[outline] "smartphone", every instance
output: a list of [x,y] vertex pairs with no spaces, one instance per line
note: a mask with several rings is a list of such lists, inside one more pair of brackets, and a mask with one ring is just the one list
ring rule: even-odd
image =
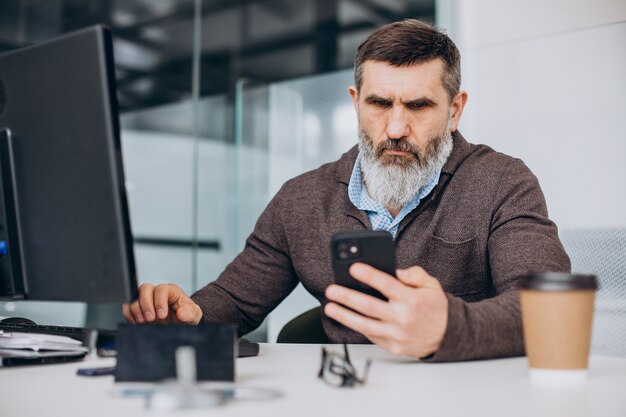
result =
[[95,368],[81,368],[77,370],[77,375],[86,376],[96,376],[113,375],[115,370],[115,367],[97,367]]
[[395,247],[392,235],[385,231],[355,231],[336,233],[331,240],[331,254],[336,283],[377,297],[386,301],[386,297],[376,290],[354,279],[349,273],[350,266],[356,262],[364,263],[395,277],[396,265]]

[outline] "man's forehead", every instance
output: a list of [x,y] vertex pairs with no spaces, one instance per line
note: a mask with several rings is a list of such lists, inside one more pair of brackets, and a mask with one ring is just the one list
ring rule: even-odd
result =
[[414,96],[437,95],[445,92],[442,80],[444,65],[442,60],[437,58],[426,62],[409,65],[399,66],[392,65],[386,62],[369,60],[363,64],[363,73],[360,94],[370,95],[373,94],[382,97],[390,95]]

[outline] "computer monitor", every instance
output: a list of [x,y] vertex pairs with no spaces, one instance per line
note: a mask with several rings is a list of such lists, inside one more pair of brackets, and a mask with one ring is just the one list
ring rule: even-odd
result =
[[136,298],[137,287],[134,258],[123,171],[111,36],[108,28],[97,26],[64,35],[43,43],[0,54],[0,299],[79,301],[93,303],[121,303]]

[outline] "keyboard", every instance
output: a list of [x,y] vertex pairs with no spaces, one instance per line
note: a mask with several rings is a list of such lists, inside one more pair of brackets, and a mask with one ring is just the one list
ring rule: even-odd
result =
[[[116,331],[108,329],[95,329],[75,327],[48,325],[30,324],[0,323],[0,331],[9,332],[17,332],[40,333],[65,336],[81,341],[85,346],[89,346],[90,343],[89,339],[94,329],[97,337],[95,345],[99,356],[114,356],[115,352],[115,345]],[[259,352],[259,343],[251,342],[244,338],[238,339],[238,357],[246,357],[257,356]]]

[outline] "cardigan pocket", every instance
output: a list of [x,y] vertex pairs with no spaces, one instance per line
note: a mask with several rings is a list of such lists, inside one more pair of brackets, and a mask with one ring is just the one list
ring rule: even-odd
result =
[[477,301],[486,297],[485,285],[478,247],[478,240],[477,236],[458,242],[449,241],[435,235],[431,235],[429,240],[426,244],[420,264],[433,276],[439,280],[445,292],[458,296],[467,301]]

